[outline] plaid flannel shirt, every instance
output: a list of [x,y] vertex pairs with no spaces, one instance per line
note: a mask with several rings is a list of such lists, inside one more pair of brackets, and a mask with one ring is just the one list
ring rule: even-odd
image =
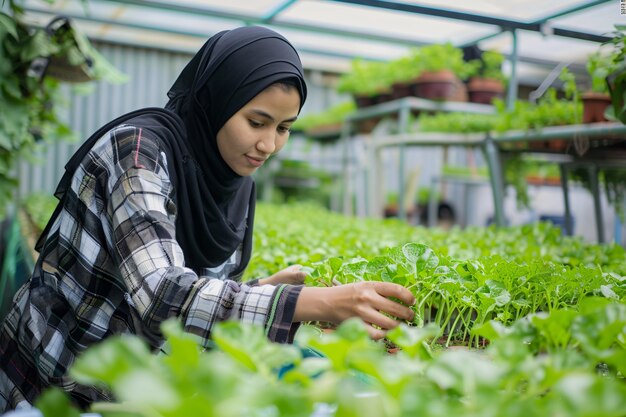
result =
[[207,346],[213,324],[223,320],[237,320],[264,326],[271,341],[290,342],[297,327],[292,321],[300,286],[260,286],[239,283],[226,277],[240,257],[236,252],[222,268],[207,269],[207,275],[199,275],[184,266],[183,253],[175,238],[175,222],[176,210],[167,168],[166,157],[155,138],[142,136],[141,129],[123,124],[100,139],[75,173],[61,213],[49,233],[31,278],[16,294],[13,308],[0,329],[0,411],[30,405],[45,386],[56,385],[66,390],[81,404],[108,399],[107,393],[94,387],[81,386],[66,375],[76,356],[90,346],[113,334],[126,333],[141,335],[156,351],[164,341],[158,326],[169,317],[180,317],[186,331],[197,336],[201,344]]

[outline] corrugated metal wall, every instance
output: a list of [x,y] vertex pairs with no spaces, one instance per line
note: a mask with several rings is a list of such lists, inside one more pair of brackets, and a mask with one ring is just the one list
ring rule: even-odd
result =
[[24,161],[20,166],[18,175],[20,179],[20,195],[24,196],[34,192],[52,193],[62,175],[64,165],[74,151],[79,147],[80,143],[104,123],[126,112],[146,106],[163,106],[167,100],[166,93],[178,74],[191,57],[185,54],[117,45],[94,43],[98,50],[116,67],[128,76],[128,82],[121,84],[98,82],[91,83],[92,91],[88,94],[76,92],[70,85],[63,86],[63,92],[68,104],[61,111],[78,137],[75,143],[60,143],[49,146],[46,152],[40,155],[38,164]]

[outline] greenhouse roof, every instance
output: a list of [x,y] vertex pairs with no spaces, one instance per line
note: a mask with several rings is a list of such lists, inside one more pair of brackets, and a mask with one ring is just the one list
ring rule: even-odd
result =
[[148,0],[71,0],[57,1],[52,5],[40,0],[24,0],[27,21],[42,25],[59,13],[72,18],[78,27],[92,39],[143,46],[193,52],[211,35],[219,31],[247,24],[265,25],[279,31],[292,41],[301,54],[305,67],[340,72],[347,70],[353,58],[386,61],[406,54],[411,47],[434,43],[450,42],[457,46],[477,45],[482,49],[494,49],[509,55],[517,53],[520,74],[532,75],[533,68],[545,72],[559,63],[566,63],[575,71],[582,71],[588,55],[598,49],[602,42],[608,40],[615,24],[626,23],[626,15],[619,9],[622,4],[616,0],[479,0],[452,3],[448,0],[394,1],[372,0]]

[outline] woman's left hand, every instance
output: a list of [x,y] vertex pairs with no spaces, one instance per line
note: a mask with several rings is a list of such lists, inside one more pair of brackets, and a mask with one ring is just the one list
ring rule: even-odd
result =
[[268,284],[273,285],[285,284],[294,285],[303,285],[306,277],[306,273],[301,270],[301,265],[292,265],[274,274],[269,277],[259,279],[258,284],[260,285],[264,285]]

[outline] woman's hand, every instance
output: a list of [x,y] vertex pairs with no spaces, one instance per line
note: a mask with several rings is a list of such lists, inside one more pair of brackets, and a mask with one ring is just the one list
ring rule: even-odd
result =
[[[412,293],[401,285],[385,282],[368,281],[332,287],[306,287],[302,289],[297,302],[293,321],[323,321],[338,324],[351,317],[359,317],[366,323],[369,334],[372,338],[377,339],[384,337],[387,331],[396,327],[400,322],[382,313],[385,313],[400,320],[413,320],[414,312],[408,307],[415,304],[415,299]],[[392,301],[390,297],[397,299],[401,302]]]
[[258,280],[258,285],[264,285],[268,284],[273,285],[283,284],[298,285],[303,285],[306,277],[306,273],[300,270],[302,265],[292,265],[266,278],[262,278]]

